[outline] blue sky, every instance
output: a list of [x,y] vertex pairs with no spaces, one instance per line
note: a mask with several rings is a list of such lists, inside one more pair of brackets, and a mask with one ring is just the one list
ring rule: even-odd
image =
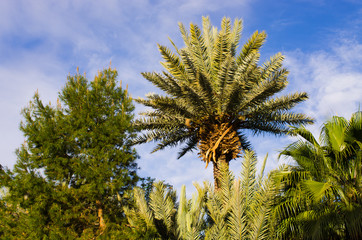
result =
[[[362,3],[357,0],[281,0],[277,1],[265,0],[171,0],[167,1],[155,0],[135,0],[131,1],[119,0],[89,1],[77,0],[2,0],[0,4],[0,110],[1,114],[0,135],[0,163],[11,168],[17,159],[14,152],[24,140],[22,133],[18,129],[21,119],[20,110],[27,105],[37,88],[44,102],[55,102],[59,91],[65,83],[68,74],[75,74],[77,65],[91,80],[97,71],[109,66],[110,61],[119,73],[119,79],[129,86],[129,90],[133,97],[144,97],[147,92],[159,92],[139,74],[142,72],[163,70],[160,65],[161,58],[157,48],[157,43],[169,46],[168,37],[172,38],[178,46],[182,45],[177,23],[182,22],[187,26],[191,22],[201,25],[201,16],[209,16],[214,26],[219,26],[222,17],[241,18],[244,25],[242,43],[256,30],[265,30],[269,36],[262,50],[262,60],[266,59],[280,51],[286,56],[285,65],[290,71],[288,88],[283,92],[307,91],[311,98],[297,107],[298,111],[308,114],[316,119],[315,125],[309,127],[315,134],[319,133],[322,122],[332,115],[348,117],[359,108],[362,100]],[[188,191],[193,191],[192,181],[212,180],[212,168],[205,169],[204,163],[199,160],[196,153],[187,155],[180,160],[176,160],[178,148],[150,154],[153,144],[147,144],[137,148],[140,158],[138,162],[141,176],[149,176],[164,180],[179,189],[182,183],[187,185]],[[279,150],[295,139],[284,137],[259,136],[250,138],[260,159],[269,153],[268,170],[275,168],[281,162],[276,159]],[[232,162],[231,167],[237,174],[240,169],[240,159]],[[136,111],[142,110],[142,106],[137,106]]]

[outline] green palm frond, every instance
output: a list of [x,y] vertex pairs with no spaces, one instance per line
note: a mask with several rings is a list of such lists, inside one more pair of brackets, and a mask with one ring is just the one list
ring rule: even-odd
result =
[[[165,62],[161,62],[161,65],[166,69],[167,69],[170,74],[174,77],[180,81],[188,81],[189,76],[188,76],[183,63],[178,56],[173,54],[170,49],[164,46],[158,45],[159,50]],[[145,79],[147,79],[152,82],[152,80],[147,78]]]
[[239,42],[241,38],[242,26],[242,21],[238,19],[235,19],[233,25],[231,34],[229,36],[230,48],[230,52],[232,56],[234,56],[236,55],[236,51],[239,45]]
[[153,131],[149,131],[145,133],[140,134],[132,140],[132,143],[135,144],[139,144],[146,143],[151,141],[162,140],[162,139],[164,132],[159,130],[155,130]]
[[144,237],[148,236],[150,239],[158,237],[157,229],[154,223],[155,219],[151,209],[149,207],[145,198],[144,191],[136,187],[133,191],[134,200],[135,204],[135,207],[131,209],[126,205],[123,209],[132,232],[134,236]]
[[265,100],[262,106],[256,106],[250,110],[249,109],[249,114],[252,115],[263,114],[261,113],[267,112],[280,111],[284,111],[288,110],[292,108],[297,104],[301,102],[306,100],[308,97],[306,93],[296,93],[292,94],[280,97],[273,99]]
[[[282,65],[284,58],[279,52],[263,64],[259,65],[260,55],[260,50],[266,39],[266,33],[256,31],[242,47],[238,54],[238,46],[240,42],[242,26],[242,21],[237,19],[233,22],[228,18],[222,18],[221,28],[212,27],[208,17],[203,17],[202,29],[191,23],[189,31],[182,23],[178,24],[184,44],[183,48],[179,48],[170,40],[176,51],[171,51],[168,47],[159,45],[159,50],[163,59],[162,65],[165,70],[161,73],[142,73],[143,77],[165,92],[166,96],[151,94],[144,99],[138,98],[137,102],[151,108],[153,112],[147,112],[143,114],[144,118],[138,120],[134,123],[142,129],[151,131],[151,134],[143,135],[135,142],[140,143],[149,141],[153,136],[155,141],[161,142],[157,150],[162,149],[166,146],[175,146],[180,143],[184,143],[179,156],[183,155],[197,147],[201,150],[199,155],[207,164],[212,160],[214,168],[218,168],[218,159],[224,159],[228,163],[240,155],[240,149],[250,146],[244,129],[256,133],[270,133],[278,135],[285,135],[290,129],[289,125],[295,126],[313,123],[312,119],[303,114],[289,112],[292,108],[308,98],[306,93],[295,93],[275,98],[272,97],[287,86],[288,71]],[[182,136],[176,137],[179,132]],[[209,152],[213,155],[211,160]]]
[[260,171],[258,180],[260,183],[264,175],[264,172],[268,156],[268,153],[267,153],[263,161],[262,166],[260,170]]
[[[270,80],[265,80],[255,84],[252,89],[243,95],[243,99],[242,104],[241,104],[235,108],[235,109],[238,113],[244,109],[255,107],[264,102],[264,101],[269,99],[269,97],[280,91],[286,86],[286,82],[281,81],[277,78],[280,77],[286,77],[287,72],[280,72],[276,73],[274,79]],[[236,104],[234,102],[234,104],[230,102],[229,101],[228,106],[232,106]],[[234,108],[228,107],[227,109],[234,109]]]
[[322,143],[331,147],[331,150],[337,152],[341,152],[346,147],[345,138],[344,140],[345,135],[345,131],[347,127],[348,123],[346,119],[342,117],[333,116],[332,120],[331,120],[324,124],[324,125],[321,132],[320,138]]
[[303,186],[305,186],[306,190],[306,192],[309,192],[311,197],[314,201],[319,202],[319,201],[333,198],[333,194],[334,190],[333,185],[329,182],[319,182],[311,180],[307,180],[303,182]]
[[188,139],[187,138],[186,146],[182,148],[181,149],[178,153],[178,159],[182,157],[187,153],[197,148],[198,139],[196,135],[194,135],[194,136]]
[[197,190],[192,199],[188,201],[186,197],[186,189],[184,185],[182,186],[177,215],[177,222],[179,235],[181,239],[202,239],[202,233],[204,225],[204,219],[206,211],[205,210],[205,203],[206,189],[196,184],[195,186]]
[[270,61],[265,62],[262,67],[261,75],[261,79],[270,79],[274,73],[276,71],[281,69],[282,67],[282,63],[284,59],[284,57],[281,53],[277,53],[277,54],[270,58]]
[[317,141],[314,137],[312,133],[303,126],[299,127],[292,127],[290,130],[290,135],[295,136],[299,136],[303,138],[308,142],[312,144],[314,146],[319,147],[319,143]]
[[139,214],[145,222],[148,228],[150,228],[154,227],[153,220],[153,216],[149,208],[148,207],[147,203],[144,198],[144,193],[141,189],[137,188],[135,188],[134,195],[138,209],[138,212]]
[[347,127],[345,130],[346,132],[346,141],[351,142],[349,143],[356,142],[362,142],[362,111],[355,112],[357,113],[352,114],[351,118]]
[[[299,165],[293,171],[286,175],[285,182],[285,203],[294,203],[289,206],[298,204],[301,207],[288,216],[286,207],[282,218],[284,229],[291,229],[297,224],[299,224],[301,233],[308,234],[311,238],[318,239],[358,239],[362,237],[362,230],[361,225],[354,225],[355,217],[361,213],[362,196],[361,161],[361,145],[357,144],[359,135],[355,136],[349,129],[361,129],[360,124],[354,125],[357,121],[354,121],[355,114],[354,113],[349,121],[341,117],[334,117],[323,125],[318,142],[311,132],[302,127],[292,129],[289,134],[300,136],[302,139],[289,145],[288,147],[279,154],[290,157]],[[290,236],[291,231],[283,231]],[[353,217],[350,219],[347,217],[350,213]]]
[[271,222],[272,218],[273,204],[274,197],[276,193],[276,189],[274,187],[274,183],[271,181],[267,181],[258,189],[260,189],[255,195],[255,200],[252,206],[251,211],[252,218],[251,219],[251,226],[250,239],[270,239],[270,236],[272,236],[274,225],[275,223]]
[[[172,134],[168,134],[168,136],[163,138],[162,141],[161,141],[158,143],[156,148],[154,148],[152,152],[157,152],[155,151],[161,150],[167,147],[174,147],[186,141],[189,141],[192,136],[189,136],[193,134],[193,133],[181,130],[177,130],[176,132],[175,130]],[[181,152],[178,158],[180,158]]]
[[[312,122],[313,120],[309,118],[305,115],[304,114],[292,113],[284,111],[279,111],[275,112],[267,113],[267,112],[259,114],[258,116],[249,117],[251,126],[255,126],[255,127],[258,132],[257,126],[261,126],[260,129],[261,130],[265,132],[268,132],[267,128],[264,130],[261,125],[265,125],[267,127],[273,127],[278,128],[286,134],[288,132],[284,132],[290,129],[290,126],[286,126],[286,124],[292,125],[303,124],[307,124]],[[244,125],[249,127],[248,122]],[[249,115],[246,112],[247,116]]]
[[163,230],[159,232],[167,232],[163,235],[172,235],[173,231],[175,231],[174,226],[174,219],[176,212],[175,207],[174,196],[172,196],[174,193],[170,191],[167,191],[166,186],[162,182],[158,182],[154,184],[154,189],[150,195],[150,207],[154,215],[156,222],[156,227]]
[[246,202],[242,191],[243,187],[240,180],[236,180],[234,183],[233,190],[233,194],[232,199],[229,200],[234,204],[231,204],[230,209],[230,215],[227,222],[229,230],[230,238],[231,239],[241,239],[247,235],[248,231],[248,217],[246,213],[247,213],[247,202]]
[[244,157],[244,161],[242,162],[241,183],[242,187],[243,185],[243,190],[244,200],[246,204],[250,204],[249,201],[252,197],[254,193],[254,189],[256,188],[257,181],[256,183],[256,166],[257,162],[256,157],[254,153],[249,151],[245,151]]
[[146,201],[145,194],[143,190],[136,188],[133,191],[133,197],[135,204],[134,208],[130,209],[128,206],[124,208],[128,223],[134,235],[138,239],[177,239],[177,229],[175,219],[176,212],[175,199],[175,192],[167,188],[167,186],[161,182],[154,183],[152,192],[150,194],[150,198],[149,202]]
[[264,43],[266,39],[266,34],[264,31],[260,33],[257,31],[255,31],[248,41],[243,47],[238,57],[237,58],[237,62],[240,63],[244,59],[250,54],[256,52],[258,52],[261,47]]
[[215,33],[217,31],[213,31],[215,30],[211,25],[209,17],[202,17],[202,25],[203,31],[202,33],[204,37],[204,42],[206,49],[209,63],[212,64],[212,61],[210,57],[212,56],[213,49],[214,45]]
[[169,73],[163,72],[163,76],[157,73],[141,73],[143,77],[167,93],[173,96],[180,97],[182,96],[182,89],[178,83],[175,80],[172,75],[167,74]]
[[222,114],[220,113],[225,112],[228,111],[222,107],[225,105],[225,100],[228,99],[227,91],[233,91],[229,89],[233,86],[233,79],[236,68],[234,61],[234,59],[230,56],[228,56],[222,65],[221,69],[218,74],[218,80],[219,80],[217,85],[218,107],[217,105],[218,114]]
[[203,74],[208,78],[208,76],[210,73],[210,66],[208,66],[209,63],[205,43],[205,41],[202,35],[201,31],[197,25],[191,24],[190,23],[191,44],[192,47],[190,52],[192,54],[195,68],[199,70],[197,71]]

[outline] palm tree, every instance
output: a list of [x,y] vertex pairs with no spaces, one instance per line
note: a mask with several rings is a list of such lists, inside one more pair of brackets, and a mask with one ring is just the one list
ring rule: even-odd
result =
[[308,130],[303,127],[292,129],[291,134],[299,136],[303,138],[289,146],[279,154],[290,157],[299,165],[284,176],[287,181],[288,188],[284,212],[295,212],[290,216],[285,218],[284,222],[287,229],[298,225],[300,232],[307,235],[303,238],[322,239],[362,239],[362,233],[362,112],[355,112],[349,121],[342,117],[335,116],[331,120],[326,122],[322,128],[319,141]]
[[135,187],[133,191],[133,199],[135,203],[133,208],[124,207],[124,211],[128,221],[131,230],[128,239],[177,239],[177,227],[175,219],[176,215],[176,192],[170,189],[164,184],[162,182],[154,183],[153,189],[149,197],[149,203],[147,200],[145,193],[142,189]]
[[[178,239],[182,240],[195,239],[204,239],[208,240],[219,239],[228,239],[232,240],[247,239],[276,239],[276,215],[274,210],[274,203],[279,190],[272,173],[267,177],[263,177],[263,168],[259,175],[256,172],[256,158],[253,152],[245,151],[240,178],[236,179],[228,172],[225,164],[221,166],[220,189],[216,192],[209,182],[204,182],[204,186],[194,184],[197,190],[192,199],[186,199],[185,185],[182,189],[178,204],[176,202],[174,192],[166,187],[162,182],[155,183],[148,202],[146,201],[145,194],[141,189],[135,187],[133,196],[135,203],[134,208],[125,208],[125,212],[131,232],[130,239]],[[265,166],[265,158],[263,166]]]
[[206,201],[207,211],[210,222],[205,231],[205,239],[236,239],[277,239],[276,213],[274,210],[274,206],[279,189],[273,171],[267,177],[263,177],[264,168],[266,160],[265,157],[263,166],[259,175],[256,172],[257,159],[253,152],[245,151],[241,174],[239,178],[235,180],[232,174],[226,172],[227,168],[222,167],[221,182],[220,189],[215,191],[208,185],[208,193]]
[[303,92],[275,98],[270,98],[286,87],[288,71],[282,67],[283,56],[279,53],[261,66],[258,65],[260,55],[259,51],[266,38],[265,32],[256,31],[237,54],[237,50],[241,34],[242,22],[236,18],[233,27],[229,18],[223,18],[220,31],[210,25],[209,18],[203,18],[203,31],[197,25],[191,24],[189,34],[181,23],[179,25],[185,48],[179,48],[170,40],[175,49],[175,54],[168,47],[157,45],[164,60],[161,64],[166,69],[161,73],[142,73],[144,77],[167,94],[165,97],[157,94],[149,94],[146,99],[138,98],[137,102],[152,108],[154,110],[142,113],[144,117],[136,121],[136,125],[148,131],[136,139],[134,143],[145,143],[153,140],[159,142],[154,151],[160,150],[169,146],[175,146],[181,143],[185,144],[179,153],[179,158],[188,152],[198,148],[200,157],[207,165],[212,161],[215,183],[215,187],[219,188],[220,163],[228,163],[239,156],[242,149],[250,149],[250,144],[247,138],[247,130],[254,134],[269,133],[279,136],[288,132],[288,125],[295,125],[313,123],[312,119],[302,114],[288,111],[298,103],[307,99],[307,94]]

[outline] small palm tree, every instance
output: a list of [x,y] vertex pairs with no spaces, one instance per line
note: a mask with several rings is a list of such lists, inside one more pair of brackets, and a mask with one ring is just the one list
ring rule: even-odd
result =
[[133,192],[133,198],[135,203],[133,208],[125,207],[124,209],[129,224],[130,232],[129,239],[178,239],[182,240],[195,239],[203,239],[203,233],[205,226],[205,216],[206,212],[205,207],[205,203],[206,189],[203,188],[196,184],[197,193],[192,200],[187,200],[185,186],[182,187],[179,203],[176,203],[176,193],[161,182],[154,183],[153,189],[149,197],[149,202],[147,202],[144,191],[139,188],[135,188]]
[[234,180],[234,178],[230,173],[226,172],[226,167],[222,168],[221,186],[219,190],[215,191],[209,186],[206,206],[207,204],[208,215],[210,221],[205,234],[207,239],[228,239],[232,240],[245,239],[276,239],[276,214],[274,210],[274,206],[279,189],[273,171],[267,177],[263,178],[263,173],[266,160],[265,158],[259,177],[256,172],[256,166],[257,160],[253,152],[245,151],[240,178]]
[[154,110],[142,113],[145,117],[138,120],[135,124],[148,131],[136,139],[134,143],[142,143],[154,140],[160,142],[154,151],[179,144],[186,143],[179,153],[179,158],[198,147],[200,157],[207,165],[212,161],[214,171],[215,187],[219,189],[220,183],[219,179],[221,162],[228,165],[231,160],[238,157],[242,149],[249,149],[250,144],[247,138],[248,130],[255,134],[268,133],[279,135],[287,133],[289,125],[295,125],[312,123],[312,119],[302,114],[289,112],[295,105],[307,99],[307,94],[303,92],[275,98],[270,98],[286,87],[288,71],[282,67],[283,56],[279,53],[261,66],[258,65],[260,55],[259,51],[266,38],[265,32],[256,31],[237,54],[237,50],[241,34],[242,25],[241,20],[236,19],[232,27],[230,19],[223,18],[220,31],[211,26],[208,18],[203,18],[203,31],[197,25],[191,24],[189,34],[180,22],[179,27],[186,47],[178,49],[172,41],[171,42],[175,49],[175,54],[165,46],[158,46],[164,60],[161,64],[167,70],[160,73],[143,73],[144,77],[167,94],[165,97],[157,94],[149,94],[146,99],[139,98],[136,101]]
[[136,186],[133,191],[133,198],[135,203],[133,208],[124,207],[124,211],[126,215],[129,225],[128,225],[131,229],[131,233],[128,239],[176,239],[177,234],[176,230],[177,230],[175,221],[176,211],[176,193],[170,189],[168,189],[166,185],[161,182],[155,183],[152,191],[149,197],[149,201],[148,203],[145,197],[145,192]]
[[292,158],[298,165],[293,171],[284,173],[288,188],[285,200],[283,204],[284,212],[293,212],[292,216],[286,217],[283,222],[285,231],[298,228],[300,233],[305,234],[304,239],[362,239],[362,120],[362,112],[355,112],[349,121],[341,117],[334,117],[325,123],[321,131],[319,142],[305,127],[296,128],[290,133],[304,138],[287,147],[281,154]]
[[209,182],[205,182],[203,187],[195,183],[197,191],[190,200],[186,199],[185,185],[182,189],[179,202],[176,204],[173,191],[167,190],[164,184],[160,182],[155,184],[148,204],[143,191],[137,188],[134,191],[135,208],[131,209],[126,208],[125,213],[134,239],[178,239],[183,240],[196,239],[228,239],[232,240],[247,239],[276,239],[276,215],[274,210],[274,203],[279,190],[272,174],[268,178],[263,178],[263,167],[259,177],[256,173],[256,157],[252,152],[246,151],[240,178],[236,179],[227,170],[227,165],[221,165],[220,189],[216,192]]

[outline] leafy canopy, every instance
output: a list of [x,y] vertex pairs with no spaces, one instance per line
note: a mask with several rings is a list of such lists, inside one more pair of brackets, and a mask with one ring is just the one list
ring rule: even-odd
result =
[[289,130],[288,126],[301,124],[312,123],[312,119],[300,113],[294,113],[290,111],[295,105],[307,99],[307,93],[295,93],[279,97],[271,97],[286,87],[288,71],[282,66],[283,56],[279,53],[263,64],[259,66],[260,50],[266,39],[266,33],[256,31],[238,52],[239,42],[241,37],[242,21],[237,19],[232,24],[230,18],[223,18],[220,30],[211,26],[209,18],[204,17],[202,30],[196,24],[191,24],[189,33],[182,23],[178,24],[185,47],[179,48],[170,40],[175,50],[173,51],[164,46],[157,45],[164,61],[160,64],[166,69],[161,73],[142,73],[143,77],[165,92],[165,96],[157,94],[148,94],[145,100],[139,97],[136,101],[150,107],[151,111],[142,113],[143,117],[137,120],[136,124],[148,131],[136,138],[135,143],[142,143],[154,140],[159,142],[154,151],[179,144],[185,144],[179,153],[180,157],[199,146],[201,157],[207,164],[211,161],[217,163],[221,157],[227,162],[239,156],[240,149],[248,149],[250,145],[247,137],[248,130],[255,134],[268,133],[277,135],[284,134]]
[[138,179],[135,160],[137,156],[135,151],[130,146],[130,139],[136,134],[131,124],[134,107],[126,91],[117,85],[117,70],[105,69],[96,76],[94,80],[89,82],[86,78],[78,73],[74,76],[69,76],[65,86],[59,93],[59,99],[56,106],[43,104],[37,92],[29,105],[22,112],[24,119],[20,127],[26,139],[24,143],[17,151],[18,159],[13,171],[2,169],[0,186],[8,189],[5,197],[1,199],[4,214],[11,212],[7,222],[0,226],[0,236],[11,233],[13,238],[18,239],[75,239],[79,238],[88,239],[101,235],[116,234],[123,219],[122,214],[122,206],[125,202],[119,201],[124,193],[134,187]]
[[324,124],[318,141],[311,132],[303,127],[293,129],[290,134],[299,136],[301,139],[290,145],[280,154],[292,158],[298,165],[291,171],[282,173],[286,187],[286,193],[280,209],[281,215],[285,216],[283,222],[285,232],[296,236],[301,233],[304,238],[320,239],[324,238],[333,239],[360,239],[362,235],[362,147],[362,112],[353,113],[349,121],[342,117],[335,116]]

